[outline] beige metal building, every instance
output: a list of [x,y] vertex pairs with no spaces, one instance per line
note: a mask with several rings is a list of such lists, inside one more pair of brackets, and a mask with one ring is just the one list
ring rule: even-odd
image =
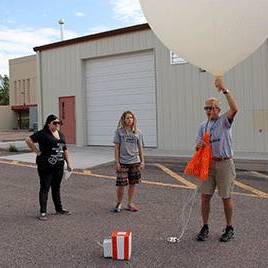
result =
[[11,106],[9,105],[0,105],[0,130],[10,130],[16,128],[17,123],[16,120],[16,116],[14,112],[14,111],[11,110]]
[[11,109],[16,112],[17,118],[17,127],[21,129],[26,129],[33,128],[34,122],[37,122],[37,93],[36,86],[37,72],[36,55],[33,55],[24,57],[12,59],[9,60],[10,88],[10,101]]
[[[186,154],[192,152],[195,137],[201,121],[205,119],[203,110],[204,100],[209,97],[214,96],[225,102],[224,97],[218,94],[213,86],[213,77],[206,72],[184,61],[169,51],[158,39],[147,24],[91,35],[34,48],[37,53],[38,69],[39,109],[39,122],[41,127],[48,114],[52,112],[60,115],[67,123],[64,130],[70,142],[80,145],[112,145],[113,131],[122,112],[126,110],[133,110],[137,116],[140,128],[144,131],[145,145],[149,147],[156,147],[163,150],[175,150],[179,154]],[[245,61],[237,66],[226,75],[225,80],[226,85],[231,88],[239,103],[240,111],[233,129],[234,147],[236,152],[261,156],[268,156],[268,43],[266,42],[262,47]]]

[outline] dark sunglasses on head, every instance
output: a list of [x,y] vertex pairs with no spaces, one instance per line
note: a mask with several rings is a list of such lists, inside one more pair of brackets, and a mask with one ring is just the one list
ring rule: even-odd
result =
[[61,125],[61,122],[59,121],[55,121],[54,120],[53,125]]

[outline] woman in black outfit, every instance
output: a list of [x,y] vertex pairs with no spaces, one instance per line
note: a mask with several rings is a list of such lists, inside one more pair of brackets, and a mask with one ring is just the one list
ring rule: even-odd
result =
[[[36,160],[37,168],[40,179],[40,189],[39,193],[40,213],[39,220],[47,220],[47,205],[48,193],[51,186],[52,192],[52,198],[54,203],[55,209],[57,214],[64,215],[70,215],[70,211],[63,209],[61,201],[60,192],[60,187],[63,175],[64,169],[64,159],[67,164],[67,168],[70,172],[71,168],[64,136],[60,131],[60,127],[61,121],[54,115],[49,115],[47,118],[46,123],[43,129],[35,133],[26,139],[26,142],[30,149],[37,154]],[[39,151],[36,146],[35,143],[39,143]]]

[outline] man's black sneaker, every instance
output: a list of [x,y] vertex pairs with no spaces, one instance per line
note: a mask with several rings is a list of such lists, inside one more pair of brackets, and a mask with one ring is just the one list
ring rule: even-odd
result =
[[197,236],[196,235],[196,240],[199,241],[203,241],[207,240],[209,232],[209,230],[208,226],[206,226],[204,225],[201,229]]
[[71,215],[71,212],[65,209],[63,209],[59,211],[56,211],[56,214],[59,215]]
[[227,226],[224,231],[224,232],[220,238],[220,242],[227,242],[231,240],[234,236],[234,230],[232,226]]

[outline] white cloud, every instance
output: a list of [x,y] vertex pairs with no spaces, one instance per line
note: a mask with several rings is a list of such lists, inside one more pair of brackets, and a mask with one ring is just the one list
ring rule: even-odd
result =
[[85,15],[85,13],[81,12],[77,11],[79,12],[75,12],[75,16],[80,17],[84,17]]
[[[13,29],[6,27],[0,26],[0,74],[8,74],[8,59],[34,54],[33,47],[48,44],[53,42],[60,41],[60,31],[56,29],[52,28],[21,28]],[[78,34],[72,31],[65,30],[64,33],[65,39],[73,38],[78,36]]]
[[[8,59],[29,55],[34,53],[32,48],[36,46],[52,43],[60,40],[60,34],[59,29],[49,28],[27,28],[23,27],[14,29],[10,27],[14,22],[13,20],[6,21],[0,20],[0,74],[8,74]],[[138,24],[146,22],[138,0],[109,0],[113,9],[114,17],[125,24]],[[97,33],[107,31],[112,29],[112,27],[99,25],[95,27],[90,28],[88,34]],[[64,35],[65,39],[68,39],[76,37],[81,34],[70,31],[64,30]],[[76,11],[75,16],[82,17],[87,15],[80,11]],[[2,26],[5,24],[10,25],[9,27]],[[45,12],[42,16],[48,16]]]
[[105,26],[99,25],[101,26],[97,26],[90,28],[88,33],[86,34],[91,34],[105,32],[111,30],[112,30],[112,28],[107,26]]
[[110,0],[110,2],[113,7],[113,11],[115,15],[115,18],[126,23],[126,22],[130,24],[138,24],[147,22],[143,14],[140,4],[138,0]]
[[15,20],[11,19],[5,19],[4,23],[5,22],[8,24],[14,24],[17,22]]
[[1,15],[3,16],[0,16],[0,25],[13,24],[17,23],[16,22],[10,15],[8,12],[3,12],[6,13]]

